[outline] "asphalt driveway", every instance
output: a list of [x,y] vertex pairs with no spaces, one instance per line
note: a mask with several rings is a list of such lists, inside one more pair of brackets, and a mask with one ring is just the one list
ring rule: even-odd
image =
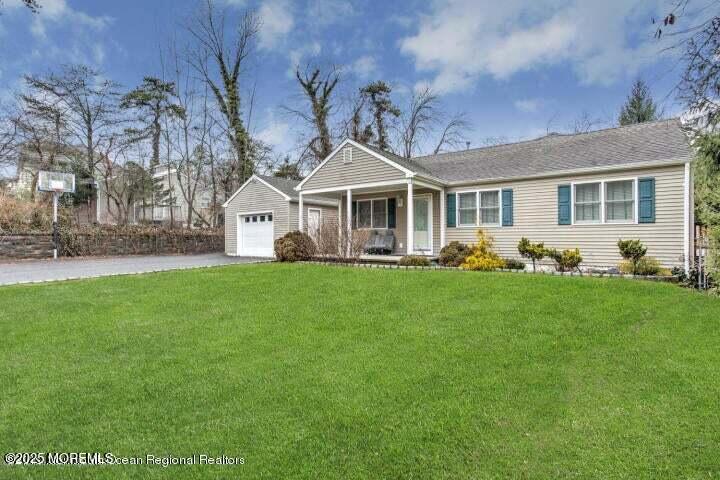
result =
[[164,271],[169,270],[196,268],[267,261],[268,259],[248,257],[228,257],[221,253],[212,254],[165,256],[139,256],[96,258],[71,258],[56,260],[23,261],[12,263],[0,263],[0,285],[7,285],[23,283],[34,283],[63,280]]

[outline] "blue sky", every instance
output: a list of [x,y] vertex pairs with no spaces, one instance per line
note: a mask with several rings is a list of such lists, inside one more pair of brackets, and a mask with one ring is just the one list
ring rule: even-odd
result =
[[[652,17],[660,18],[670,9],[670,0],[506,0],[356,1],[334,0],[216,0],[233,21],[246,7],[257,9],[263,22],[251,71],[244,78],[246,88],[256,84],[257,111],[251,129],[282,152],[292,149],[297,126],[279,107],[297,101],[297,85],[292,75],[293,65],[311,62],[342,67],[345,94],[368,80],[383,79],[394,85],[394,101],[404,104],[412,90],[428,84],[440,95],[446,112],[466,111],[473,126],[470,136],[473,145],[480,145],[486,137],[501,137],[512,141],[540,136],[549,130],[564,131],[582,112],[612,123],[635,77],[644,78],[668,115],[681,111],[671,91],[678,78],[677,61],[661,49],[666,45],[653,39]],[[183,26],[197,7],[196,1],[146,0],[100,1],[78,0],[40,0],[44,7],[39,15],[32,15],[15,0],[5,0],[0,21],[0,99],[23,86],[20,77],[24,72],[42,73],[63,63],[83,62],[95,66],[128,88],[138,84],[144,75],[158,75],[159,48],[173,38],[180,43],[188,40]]]

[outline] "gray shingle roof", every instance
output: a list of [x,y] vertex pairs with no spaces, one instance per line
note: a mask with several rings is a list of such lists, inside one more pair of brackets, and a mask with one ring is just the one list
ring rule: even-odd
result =
[[391,152],[385,151],[375,146],[365,143],[357,142],[369,149],[406,168],[418,174],[431,177],[435,175],[423,165],[413,159],[408,159]]
[[[280,191],[287,195],[293,200],[298,200],[298,192],[293,189],[301,182],[299,181],[279,177],[255,174],[260,178]],[[310,202],[314,200],[325,201],[325,202],[330,201],[333,199],[304,195],[304,201]]]
[[497,146],[471,149],[408,159],[367,146],[420,175],[429,175],[448,182],[464,182],[523,177],[550,174],[558,172],[658,162],[677,163],[691,160],[693,154],[689,141],[677,119],[670,119],[573,135],[555,134],[533,140]]

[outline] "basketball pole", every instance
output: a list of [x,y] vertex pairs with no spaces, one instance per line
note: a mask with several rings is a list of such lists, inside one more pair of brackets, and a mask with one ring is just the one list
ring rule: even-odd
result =
[[53,195],[53,255],[53,259],[57,260],[58,256],[58,251],[59,243],[57,211],[58,206],[58,202],[59,192],[54,190]]

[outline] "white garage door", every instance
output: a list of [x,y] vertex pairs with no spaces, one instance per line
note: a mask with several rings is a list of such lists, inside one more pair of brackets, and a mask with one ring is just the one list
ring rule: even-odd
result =
[[239,216],[238,229],[238,255],[245,256],[256,256],[269,257],[273,256],[273,218],[272,213],[262,213],[260,214],[243,215]]

